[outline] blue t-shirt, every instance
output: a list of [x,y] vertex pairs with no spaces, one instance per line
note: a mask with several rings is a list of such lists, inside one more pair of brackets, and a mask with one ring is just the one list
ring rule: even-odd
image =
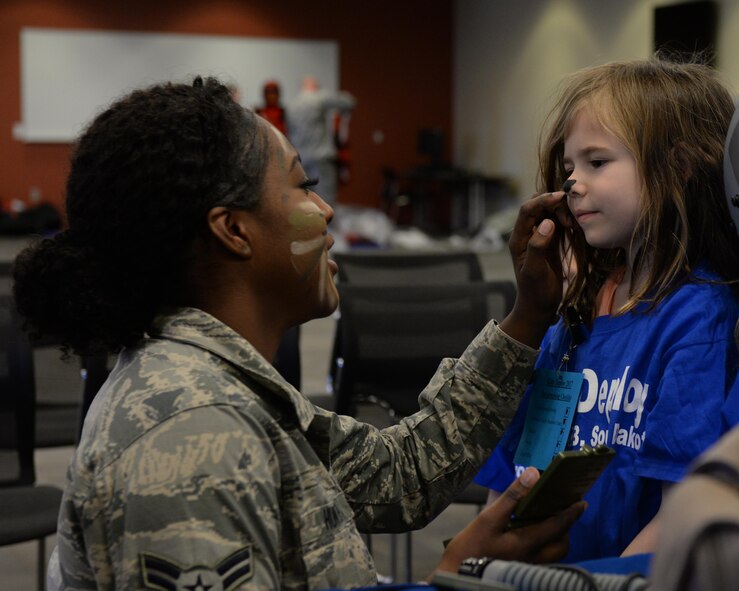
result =
[[[739,383],[737,379],[737,352],[732,333],[739,314],[739,303],[726,285],[687,283],[662,302],[656,309],[644,315],[645,306],[622,316],[597,317],[584,342],[571,353],[566,369],[585,375],[567,449],[606,444],[616,450],[616,456],[586,496],[589,507],[570,532],[570,550],[564,561],[572,562],[619,555],[656,513],[661,503],[662,481],[679,481],[690,462],[739,420],[739,411],[728,406],[739,403]],[[501,492],[514,480],[515,470],[513,460],[523,428],[530,390],[496,449],[475,478],[475,482]],[[569,343],[569,334],[561,321],[545,335],[536,368],[558,368]]]

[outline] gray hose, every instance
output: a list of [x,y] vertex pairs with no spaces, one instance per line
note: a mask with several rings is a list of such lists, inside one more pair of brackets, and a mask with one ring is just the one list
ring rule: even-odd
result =
[[593,574],[581,568],[564,565],[541,566],[512,561],[492,560],[485,567],[481,574],[481,580],[495,581],[512,584],[520,591],[648,591],[650,587],[649,582],[642,576],[637,574],[629,575]]

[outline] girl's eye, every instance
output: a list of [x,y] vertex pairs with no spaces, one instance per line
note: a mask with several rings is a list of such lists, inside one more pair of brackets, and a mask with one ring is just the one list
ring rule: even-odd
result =
[[594,168],[596,169],[601,167],[606,164],[607,161],[604,159],[594,159],[590,161],[590,165]]
[[318,176],[311,178],[307,178],[298,186],[301,188],[307,193],[309,193],[313,187],[317,186],[319,182]]

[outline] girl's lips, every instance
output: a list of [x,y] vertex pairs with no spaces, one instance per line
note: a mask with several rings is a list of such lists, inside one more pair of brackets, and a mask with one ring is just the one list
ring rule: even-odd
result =
[[580,223],[586,222],[598,213],[594,211],[582,211],[576,213],[575,216],[579,224]]

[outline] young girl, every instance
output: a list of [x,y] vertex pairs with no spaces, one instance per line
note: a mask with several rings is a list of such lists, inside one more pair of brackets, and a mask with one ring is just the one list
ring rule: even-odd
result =
[[[547,448],[547,459],[562,448],[573,450],[604,444],[616,450],[616,457],[586,496],[590,508],[571,531],[568,561],[653,551],[663,492],[682,476],[688,464],[728,428],[722,416],[729,392],[738,388],[732,331],[738,315],[739,244],[724,197],[722,163],[724,139],[734,108],[730,94],[709,68],[696,64],[679,64],[655,60],[610,63],[581,71],[570,77],[552,114],[540,156],[540,189],[546,192],[565,185],[568,206],[575,223],[561,234],[563,249],[574,258],[576,271],[564,294],[560,320],[545,336],[537,364],[537,377],[547,372],[571,372],[583,381],[572,397],[576,410],[567,439],[566,426],[558,449]],[[535,421],[540,405],[536,386],[531,386],[509,429],[475,481],[502,492],[520,468],[514,460],[542,444],[527,421]]]

